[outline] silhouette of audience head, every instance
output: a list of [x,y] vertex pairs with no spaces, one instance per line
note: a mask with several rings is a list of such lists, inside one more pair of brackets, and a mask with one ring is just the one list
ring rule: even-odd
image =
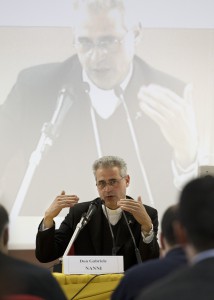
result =
[[6,254],[7,254],[8,250],[9,230],[8,227],[9,221],[9,217],[7,212],[5,208],[0,204],[0,251]]
[[188,183],[183,189],[180,195],[179,203],[178,207],[179,221],[176,225],[176,231],[178,239],[182,245],[183,244],[191,258],[194,254],[214,248],[214,217],[213,219],[214,211],[214,177],[209,175],[209,176],[200,177],[193,180]]
[[178,245],[178,244],[174,229],[174,222],[178,220],[178,209],[177,205],[172,205],[167,208],[164,213],[161,222],[161,231],[160,235],[161,253],[163,255],[165,255],[167,251]]

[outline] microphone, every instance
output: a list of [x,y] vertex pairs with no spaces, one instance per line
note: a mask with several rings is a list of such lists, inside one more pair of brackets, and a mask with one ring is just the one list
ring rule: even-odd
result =
[[137,247],[135,239],[130,226],[131,222],[129,225],[129,223],[126,216],[125,212],[122,209],[122,213],[126,223],[132,239],[134,246],[136,257],[138,264],[142,263],[142,261],[138,247]]
[[47,124],[49,128],[48,128],[52,137],[57,137],[59,134],[59,130],[61,125],[64,120],[66,115],[70,109],[73,103],[73,92],[69,89],[64,86],[63,86],[59,92],[58,95],[56,106],[52,117],[50,122],[48,123]]
[[95,213],[97,209],[99,203],[96,201],[92,201],[89,206],[88,211],[84,213],[83,214],[80,221],[77,225],[75,230],[68,244],[63,256],[67,256],[74,242],[78,236],[80,232],[88,223],[91,219],[92,217]]
[[29,159],[29,163],[18,192],[13,206],[11,210],[10,217],[11,221],[11,226],[12,228],[16,219],[19,213],[33,177],[35,172],[36,167],[38,166],[42,158],[42,154],[46,152],[53,143],[54,138],[59,135],[59,130],[63,121],[73,102],[72,95],[72,91],[68,91],[67,87],[62,87],[58,94],[56,106],[50,121],[44,123],[41,129],[41,134],[36,147],[31,154]]
[[120,99],[123,98],[123,91],[121,87],[120,86],[116,86],[114,89],[114,92],[116,96]]
[[111,235],[113,244],[112,251],[112,255],[116,255],[117,249],[114,235],[111,224],[109,218],[108,214],[104,200],[102,200],[102,204],[104,205],[104,209],[106,214],[107,219],[109,228],[110,230]]
[[83,214],[83,217],[82,228],[90,221],[92,217],[95,213],[97,211],[98,203],[94,201],[92,202],[90,203],[92,204],[90,204],[87,212]]
[[84,81],[83,83],[82,81],[83,90],[84,88],[85,93],[89,94],[90,92],[90,87],[89,83]]

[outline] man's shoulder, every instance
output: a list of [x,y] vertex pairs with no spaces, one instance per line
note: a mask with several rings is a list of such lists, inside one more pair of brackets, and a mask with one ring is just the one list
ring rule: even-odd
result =
[[162,279],[159,280],[141,292],[141,293],[137,299],[138,300],[144,299],[146,300],[148,299],[153,300],[151,299],[157,300],[164,299],[161,297],[169,297],[173,295],[177,291],[183,290],[183,288],[187,281],[189,281],[184,278],[188,278],[191,273],[191,269],[190,267],[186,265],[187,266],[182,266],[172,272],[171,272]]
[[153,215],[157,215],[158,213],[157,209],[153,207],[146,204],[144,204],[144,206],[147,212],[150,216]]
[[27,277],[31,276],[35,277],[36,275],[40,275],[37,277],[48,277],[51,275],[49,270],[39,266],[35,264],[33,264],[27,261],[17,258],[7,255],[2,256],[2,253],[1,255],[1,259],[3,256],[4,260],[2,262],[1,267],[4,268],[8,268],[10,269],[10,273],[12,274],[18,270],[19,276],[24,275]]
[[100,197],[96,198],[90,201],[80,202],[75,205],[70,209],[72,210],[76,210],[81,211],[88,208],[92,202],[93,203],[98,207],[100,205],[101,205],[102,202],[100,198],[98,198]]
[[141,79],[138,79],[143,81],[142,83],[146,85],[152,84],[156,84],[173,90],[174,91],[179,94],[182,94],[185,87],[186,83],[180,79],[175,77],[174,75],[169,74],[166,72],[158,69],[154,67],[150,64],[148,63],[138,56],[134,56],[134,74],[135,78],[139,78]]
[[160,259],[161,258],[157,258],[150,260],[146,261],[142,264],[133,266],[133,267],[128,270],[126,274],[128,277],[132,277],[137,275],[138,274],[143,276],[144,274],[148,277],[149,273],[152,278],[158,278],[162,276],[166,275],[174,270],[178,269],[179,266],[181,266],[185,265],[183,258],[179,256],[179,257],[176,262],[176,259],[172,260],[170,256],[166,255],[166,256]]
[[76,55],[74,55],[64,60],[66,61],[53,62],[47,63],[31,66],[20,71],[18,75],[18,80],[21,81],[25,81],[37,78],[46,78],[50,79],[52,77],[56,77],[56,78],[61,76],[64,77],[66,73],[76,73],[78,69],[80,72],[81,68],[81,67],[78,59]]

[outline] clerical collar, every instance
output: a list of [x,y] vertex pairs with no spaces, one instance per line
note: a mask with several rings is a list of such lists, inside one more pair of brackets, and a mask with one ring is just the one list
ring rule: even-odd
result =
[[[107,207],[106,208],[107,212],[109,216],[112,215],[120,215],[122,213],[122,209],[120,207],[116,209],[113,210]],[[105,209],[103,208],[104,213],[105,213]]]
[[[89,84],[90,90],[89,95],[90,93],[91,104],[94,109],[99,116],[104,119],[108,119],[115,111],[118,106],[120,105],[120,101],[116,95],[115,94],[113,90],[103,90],[94,85],[88,77],[84,69],[82,73],[83,81],[88,83]],[[123,81],[120,86],[124,91],[127,86],[131,78],[133,71],[133,64],[132,64],[129,72],[124,81]]]
[[[107,207],[106,206],[106,211],[103,203],[102,207],[104,215],[108,218],[106,219],[109,219],[109,222],[113,225],[117,224],[117,223],[121,217],[122,213],[122,209],[120,208],[118,208],[114,210],[112,210]],[[108,217],[106,214],[107,211]]]

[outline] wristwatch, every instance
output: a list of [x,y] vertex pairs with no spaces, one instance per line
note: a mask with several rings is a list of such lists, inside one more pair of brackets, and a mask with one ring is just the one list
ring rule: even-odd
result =
[[149,232],[142,231],[143,235],[145,238],[151,236],[153,233],[153,223]]

